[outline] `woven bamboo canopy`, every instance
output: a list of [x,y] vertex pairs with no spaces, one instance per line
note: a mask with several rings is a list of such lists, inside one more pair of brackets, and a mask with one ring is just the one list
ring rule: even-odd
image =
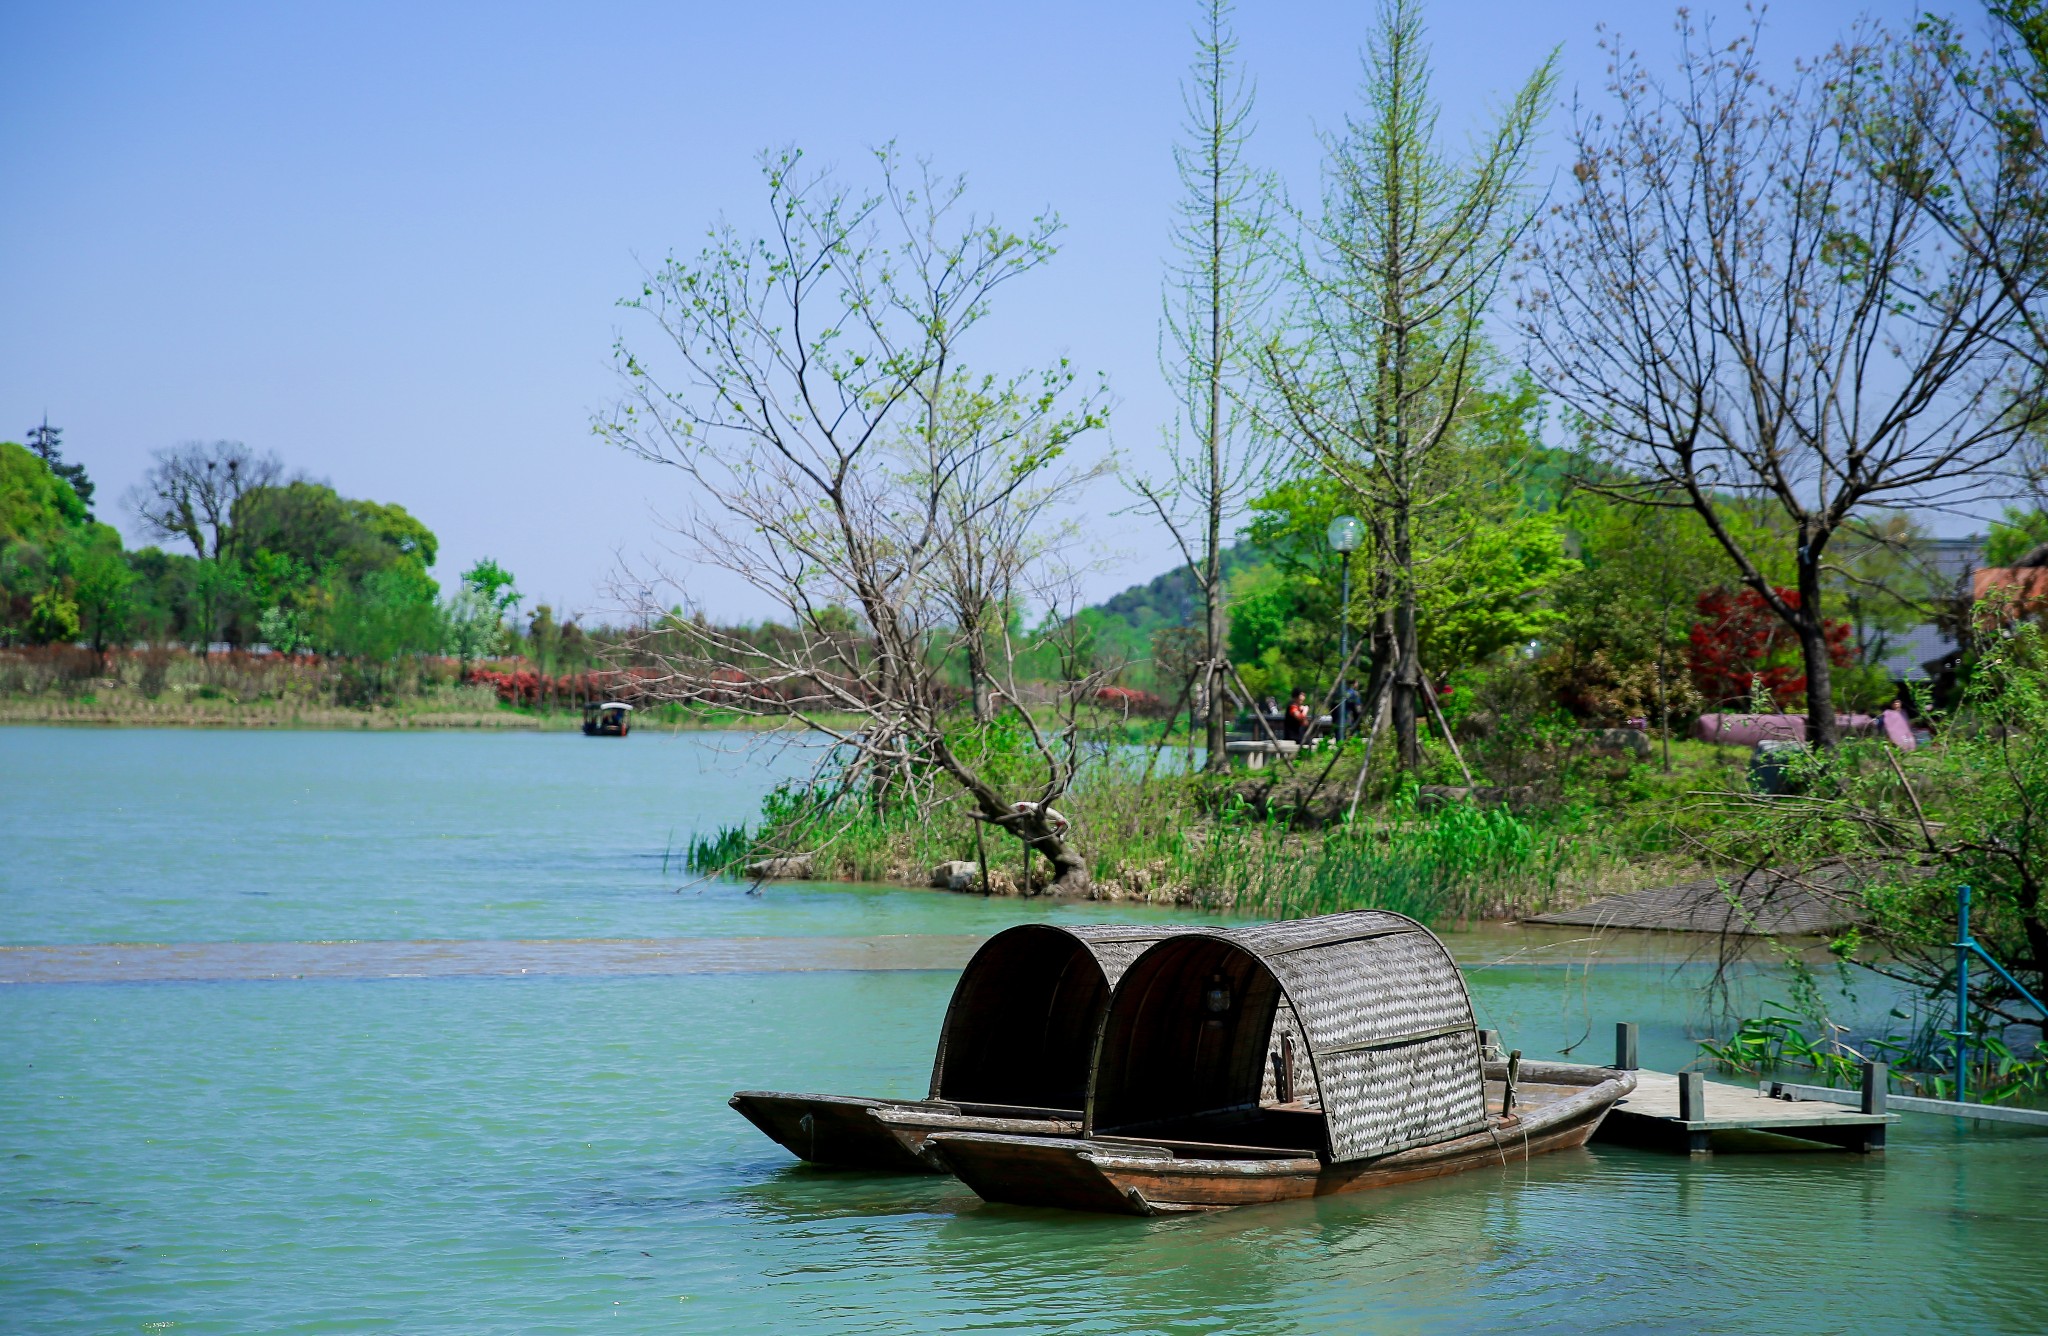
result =
[[[1414,920],[1387,911],[1361,911],[1231,930],[1186,932],[1153,946],[1123,973],[1105,1015],[1085,1119],[1093,1134],[1315,1151],[1332,1162],[1362,1159],[1470,1133],[1486,1126],[1483,1079],[1471,1005],[1461,973],[1440,940]],[[1307,1070],[1294,1083],[1313,1094],[1273,1107],[1271,1070],[1289,1033]]]
[[931,1097],[940,1100],[1030,1108],[1080,1110],[1098,1028],[1113,985],[1146,948],[1183,929],[1166,927],[1026,924],[1000,931],[981,946],[965,968],[947,1010],[933,1069]]

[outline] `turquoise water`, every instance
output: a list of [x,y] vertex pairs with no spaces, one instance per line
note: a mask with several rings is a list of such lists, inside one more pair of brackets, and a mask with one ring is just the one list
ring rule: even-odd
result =
[[[31,1332],[1365,1331],[1370,1332],[2048,1330],[2040,1245],[2048,1225],[2048,1138],[1908,1117],[1881,1158],[1819,1152],[1721,1156],[1703,1163],[1604,1146],[1429,1184],[1182,1220],[1109,1219],[985,1206],[950,1180],[840,1174],[801,1167],[723,1106],[736,1086],[920,1094],[952,975],[943,969],[822,970],[799,944],[740,973],[607,975],[602,946],[557,955],[533,975],[0,986],[0,1330]],[[958,937],[1046,907],[904,890],[774,887],[757,900],[723,887],[689,898],[643,867],[645,843],[708,812],[730,821],[767,779],[751,770],[696,769],[699,741],[630,739],[584,777],[635,766],[610,794],[576,795],[581,738],[399,738],[328,734],[0,733],[0,906],[8,942],[241,941],[455,936],[821,937],[867,930]],[[1602,1058],[1614,1019],[1643,1021],[1647,1061],[1677,1064],[1701,1015],[1705,971],[1640,948],[1499,931],[1453,935],[1482,1015],[1530,1053]],[[556,843],[592,813],[652,786],[609,873],[571,868]],[[336,834],[348,865],[300,868],[321,890],[251,908],[238,883],[288,866],[314,830]],[[385,853],[326,813],[294,834],[291,796],[311,790],[394,832]],[[496,809],[509,817],[448,852],[426,831]],[[382,811],[374,770],[396,756],[410,771]],[[266,785],[215,773],[254,755],[269,767]],[[531,879],[519,902],[493,898],[492,884],[514,874]],[[491,789],[491,802],[437,796],[469,782]],[[53,770],[21,784],[23,755]],[[246,846],[231,831],[251,821],[266,833]],[[38,843],[55,813],[67,838]],[[185,777],[151,791],[141,774]]]
[[[444,938],[529,939],[991,931],[1019,917],[1018,903],[877,889],[774,884],[751,896],[742,885],[693,879],[680,860],[691,836],[749,820],[778,777],[803,773],[817,753],[794,745],[751,750],[748,734],[638,731],[624,741],[561,733],[388,733],[0,728],[0,943],[239,941]],[[1057,918],[1102,917],[1063,905],[1024,910]]]

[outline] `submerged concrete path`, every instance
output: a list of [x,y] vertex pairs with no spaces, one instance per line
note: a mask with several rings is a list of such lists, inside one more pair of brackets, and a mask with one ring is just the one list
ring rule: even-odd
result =
[[1846,901],[1820,894],[1792,880],[1771,874],[1755,874],[1726,881],[1708,878],[1606,897],[1574,909],[1534,916],[1526,921],[1534,924],[1746,935],[1792,935],[1831,934],[1851,926],[1858,918]]
[[982,935],[903,935],[888,936],[623,939],[257,942],[0,946],[0,984],[121,983],[550,976],[603,977],[818,971],[957,970],[965,966]]

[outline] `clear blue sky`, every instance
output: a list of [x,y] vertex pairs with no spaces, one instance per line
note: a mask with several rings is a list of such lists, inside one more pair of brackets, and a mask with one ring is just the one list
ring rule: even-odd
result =
[[[482,554],[516,571],[529,596],[602,615],[611,572],[655,548],[679,478],[598,445],[587,426],[614,394],[608,349],[643,266],[694,245],[721,213],[746,226],[759,214],[756,150],[788,142],[853,169],[882,140],[970,175],[976,204],[1020,221],[1050,203],[1070,225],[1059,261],[1006,296],[983,361],[1024,364],[1063,354],[1112,377],[1116,444],[1142,468],[1173,413],[1155,358],[1161,274],[1176,187],[1170,158],[1193,4],[751,4],[33,4],[0,5],[7,74],[0,117],[0,438],[16,439],[46,412],[100,486],[102,516],[135,532],[119,501],[154,449],[188,439],[239,438],[355,495],[404,504],[441,535],[443,581]],[[1473,128],[1553,46],[1562,46],[1566,90],[1599,96],[1595,24],[1618,25],[1647,56],[1670,52],[1673,7],[1604,1],[1438,2],[1430,19],[1448,128]],[[1318,128],[1336,127],[1352,105],[1370,3],[1245,4],[1237,22],[1261,98],[1254,154],[1300,189],[1314,188]],[[1904,19],[1915,6],[1800,3],[1774,13],[1766,50],[1779,60],[1823,49],[1859,12]],[[1171,564],[1169,543],[1131,519],[1109,520],[1119,497],[1105,493],[1094,513],[1120,561],[1093,583],[1104,594]],[[730,586],[707,586],[715,613],[749,619],[762,613]],[[1739,5],[1707,0],[1694,9],[1740,25]]]

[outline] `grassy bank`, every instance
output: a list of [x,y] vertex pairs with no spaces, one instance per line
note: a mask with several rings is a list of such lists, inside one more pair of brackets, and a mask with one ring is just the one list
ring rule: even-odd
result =
[[[1606,761],[1568,769],[1557,791],[1519,811],[1460,802],[1428,808],[1413,785],[1375,767],[1356,818],[1347,811],[1361,761],[1355,752],[1294,769],[1216,777],[1147,773],[1142,751],[1101,746],[1059,808],[1072,821],[1072,840],[1089,860],[1096,896],[1289,915],[1383,906],[1433,921],[1521,915],[1700,873],[1685,836],[1686,793],[1724,788],[1740,775],[1741,753],[1681,743],[1668,776],[1656,763]],[[1042,891],[1047,869],[1039,862],[1027,887],[1022,846],[969,820],[964,799],[939,787],[922,802],[877,802],[871,793],[836,790],[830,784],[778,791],[755,824],[702,840],[690,851],[694,867],[731,871],[763,858],[807,856],[815,878],[926,883],[934,866],[950,860],[984,861],[992,893]]]

